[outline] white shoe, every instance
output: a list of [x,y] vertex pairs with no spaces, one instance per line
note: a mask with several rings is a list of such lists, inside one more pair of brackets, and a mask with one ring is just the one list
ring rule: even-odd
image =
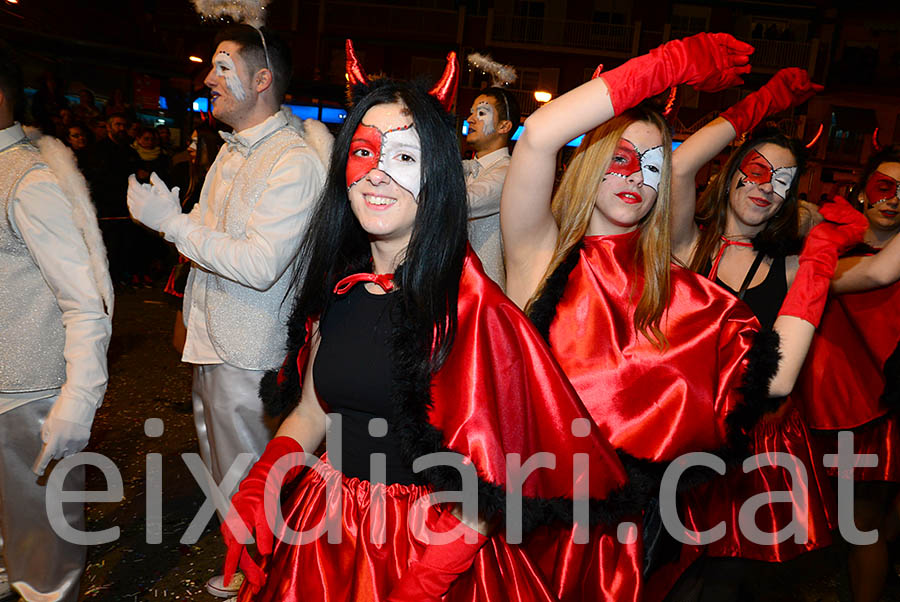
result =
[[224,575],[216,575],[210,578],[206,583],[206,589],[208,593],[216,597],[223,598],[231,598],[236,600],[236,595],[244,581],[244,576],[241,572],[237,571],[232,578],[230,583],[226,585],[224,582]]

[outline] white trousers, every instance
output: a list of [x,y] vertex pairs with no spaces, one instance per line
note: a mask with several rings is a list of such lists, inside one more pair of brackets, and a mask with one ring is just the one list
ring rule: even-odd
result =
[[257,391],[264,371],[246,370],[226,364],[194,365],[192,392],[194,417],[201,457],[218,484],[239,454],[249,452],[257,458],[261,455],[274,433],[275,425],[265,419],[263,407]]
[[[3,553],[10,584],[29,602],[77,602],[80,580],[86,564],[86,547],[68,542],[58,537],[50,523],[46,507],[46,480],[56,463],[51,463],[43,477],[36,477],[31,468],[42,446],[40,432],[42,424],[57,397],[32,401],[0,415],[0,527],[3,539]],[[84,509],[82,503],[64,503],[63,514],[70,527],[84,531]],[[64,484],[64,490],[84,491],[85,469],[81,466],[69,471]]]

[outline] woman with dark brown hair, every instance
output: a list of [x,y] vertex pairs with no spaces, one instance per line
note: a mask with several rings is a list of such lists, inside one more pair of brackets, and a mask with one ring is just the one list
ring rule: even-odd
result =
[[[805,101],[822,87],[813,84],[804,69],[782,69],[765,84],[686,140],[673,154],[673,243],[676,258],[690,269],[710,279],[746,302],[764,329],[771,329],[798,271],[801,246],[798,188],[804,165],[804,150],[799,142],[774,129],[752,130],[767,117]],[[810,441],[808,429],[798,410],[784,399],[773,399],[772,411],[749,432],[752,454],[770,458],[776,453],[788,454],[793,464],[788,467],[755,464],[752,472],[736,467],[727,475],[687,495],[687,522],[698,532],[723,521],[727,524],[726,536],[702,549],[710,559],[703,568],[703,599],[739,598],[764,584],[759,574],[764,567],[743,561],[784,562],[802,553],[831,544],[830,531],[837,526],[833,495],[818,461],[820,455]],[[741,506],[758,495],[793,490],[796,475],[806,475],[809,487],[804,499],[791,499],[789,503],[770,503],[758,508],[753,520],[767,536],[764,543],[749,538],[737,521]],[[699,169],[741,135],[747,136],[696,202],[695,178]],[[802,525],[806,538],[780,537],[778,533],[793,525]]]

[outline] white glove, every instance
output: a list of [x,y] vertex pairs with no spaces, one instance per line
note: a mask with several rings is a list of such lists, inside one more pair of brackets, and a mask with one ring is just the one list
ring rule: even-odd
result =
[[90,423],[94,417],[92,408],[87,426],[79,422],[74,422],[63,417],[69,417],[75,414],[84,414],[83,403],[73,399],[61,397],[55,402],[41,428],[42,448],[32,468],[33,472],[38,475],[42,475],[50,462],[76,453],[86,448],[91,432]]
[[151,184],[140,184],[132,173],[128,180],[127,203],[132,217],[139,222],[156,231],[163,231],[165,225],[168,221],[182,213],[179,197],[179,187],[170,190],[154,171],[150,177]]

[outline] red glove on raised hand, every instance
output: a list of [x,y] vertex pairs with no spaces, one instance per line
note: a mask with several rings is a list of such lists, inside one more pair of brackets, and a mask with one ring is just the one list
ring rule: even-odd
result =
[[477,535],[475,543],[466,543],[466,536],[462,536],[453,541],[442,545],[434,544],[428,546],[420,559],[409,566],[398,583],[390,593],[387,602],[424,602],[441,600],[456,579],[471,567],[477,553],[490,538],[468,527],[450,512],[446,511],[436,521],[433,530],[437,533],[443,533],[451,530],[461,524],[467,533]]
[[751,130],[767,117],[790,107],[801,104],[825,88],[810,81],[807,71],[799,68],[787,68],[779,71],[762,87],[722,113],[721,116],[732,124],[738,136]]
[[671,41],[652,50],[647,54],[631,59],[621,66],[599,76],[607,83],[614,112],[618,115],[644,100],[678,84],[689,84],[701,91],[717,91],[742,83],[741,75],[750,72],[749,56],[754,50],[752,46],[723,33],[701,33],[684,39]]
[[[280,489],[304,468],[304,449],[295,439],[285,436],[279,436],[270,441],[261,457],[250,470],[231,499],[231,508],[225,522],[220,526],[227,549],[224,573],[224,582],[229,584],[239,562],[251,587],[255,590],[262,586],[263,573],[246,552],[245,545],[251,541],[243,536],[238,521],[255,537],[257,550],[262,556],[272,553],[274,537],[266,517],[265,504],[280,504]],[[280,462],[286,456],[292,456]]]
[[855,209],[844,198],[836,197],[831,201],[825,203],[819,211],[826,220],[814,227],[806,238],[803,249],[799,257],[799,267],[793,283],[778,314],[798,317],[818,327],[826,303],[829,287],[840,255],[861,242],[869,223],[864,215]]

